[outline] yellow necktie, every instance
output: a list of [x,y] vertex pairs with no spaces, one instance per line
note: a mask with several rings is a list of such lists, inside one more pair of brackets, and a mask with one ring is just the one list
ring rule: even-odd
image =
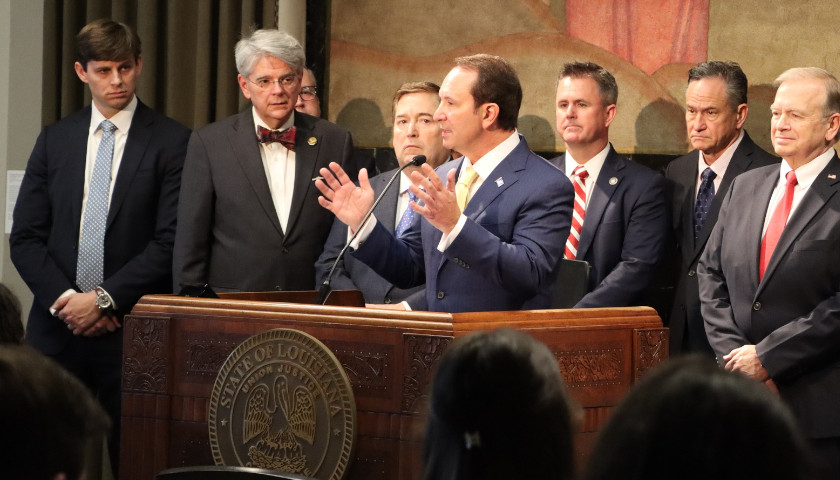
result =
[[461,175],[456,184],[455,189],[457,203],[462,212],[467,205],[471,186],[478,177],[477,173],[471,165],[467,165]]

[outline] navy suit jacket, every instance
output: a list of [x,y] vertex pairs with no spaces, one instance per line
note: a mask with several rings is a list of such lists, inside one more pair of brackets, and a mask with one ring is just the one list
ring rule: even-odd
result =
[[[357,289],[361,291],[367,303],[390,304],[406,300],[413,310],[426,310],[424,286],[420,285],[407,289],[401,289],[379,275],[366,265],[347,252],[336,268],[331,279],[331,287],[335,290]],[[328,274],[339,253],[347,242],[348,228],[337,218],[334,222],[323,252],[315,264],[316,278],[315,288],[319,288]],[[389,233],[394,233],[400,179],[398,177],[373,212],[376,218]],[[394,169],[371,178],[370,183],[377,198],[385,186],[398,170]]]
[[707,340],[700,309],[699,294],[696,272],[697,263],[716,222],[722,201],[734,178],[744,172],[755,168],[779,163],[780,159],[759,148],[745,131],[744,136],[733,155],[711,205],[705,222],[695,241],[694,234],[694,213],[696,198],[699,152],[695,150],[670,162],[667,166],[665,176],[668,181],[669,198],[673,231],[673,239],[680,261],[674,263],[675,269],[671,271],[677,279],[673,308],[669,318],[670,338],[670,349],[672,354],[683,352],[713,352]]
[[[49,307],[66,289],[78,289],[75,283],[87,147],[91,110],[89,106],[42,130],[28,162],[14,212],[14,223],[10,239],[11,258],[22,277],[35,295],[27,328],[27,341],[46,354],[59,353],[73,335],[63,323],[50,314]],[[132,121],[110,203],[105,240],[103,288],[111,295],[119,308],[118,315],[127,314],[142,295],[153,293],[168,293],[171,288],[171,265],[180,179],[189,132],[185,127],[138,102]],[[115,342],[121,342],[121,330],[107,335]]]
[[709,341],[717,356],[725,355],[735,348],[748,344],[755,345],[759,359],[777,385],[780,395],[792,409],[810,438],[840,437],[840,409],[836,406],[840,395],[840,159],[835,155],[804,195],[799,205],[792,213],[767,266],[764,277],[759,281],[759,256],[763,225],[770,197],[779,179],[779,166],[773,165],[749,171],[735,178],[721,206],[719,217],[698,265],[701,306]]
[[[661,175],[645,167],[622,157],[611,147],[588,201],[576,259],[586,261],[590,264],[589,291],[575,306],[576,308],[597,307],[620,307],[640,304],[642,292],[650,283],[664,247],[668,226],[664,197],[665,181]],[[565,154],[552,160],[562,171],[566,171]]]
[[347,167],[352,155],[352,140],[349,132],[325,120],[295,111],[296,140],[295,179],[287,230],[283,232],[271,195],[256,136],[252,108],[195,131],[190,139],[184,168],[183,183],[178,213],[179,222],[175,243],[173,273],[176,291],[181,283],[207,283],[217,291],[310,290],[315,282],[314,264],[322,251],[334,219],[333,214],[319,205],[316,199],[320,194],[313,182],[319,171],[333,161]]
[[[530,151],[524,138],[520,137],[520,143],[498,166],[474,193],[463,213],[467,218],[464,228],[443,253],[436,248],[443,234],[421,216],[416,216],[412,226],[402,239],[397,239],[380,224],[353,254],[396,285],[406,288],[426,282],[427,310],[449,312],[515,310],[522,308],[529,299],[546,292],[550,289],[554,271],[562,255],[571,222],[573,189],[567,177],[545,160]],[[461,168],[461,159],[445,163],[436,170],[445,182],[447,173],[454,168]],[[532,308],[549,308],[547,303]]]

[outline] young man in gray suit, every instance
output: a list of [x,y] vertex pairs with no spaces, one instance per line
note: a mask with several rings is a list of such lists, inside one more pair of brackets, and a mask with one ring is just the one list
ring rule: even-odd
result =
[[[450,150],[443,146],[440,125],[432,118],[440,102],[439,86],[430,82],[410,82],[402,85],[395,94],[392,107],[394,119],[392,143],[400,166],[406,165],[417,155],[425,155],[427,164],[435,168],[450,159]],[[357,289],[361,291],[367,303],[394,306],[404,301],[411,310],[425,310],[424,289],[423,285],[405,289],[398,288],[351,255],[346,255],[337,267],[331,279],[332,289]],[[374,211],[377,218],[389,232],[403,235],[413,220],[414,211],[408,206],[413,197],[408,188],[411,183],[410,176],[412,171],[420,171],[419,167],[409,166],[399,177],[398,185],[393,185]],[[336,218],[323,252],[316,264],[317,287],[325,280],[337,256],[348,240],[347,226]],[[370,182],[377,197],[397,170],[391,170],[371,178]]]
[[813,449],[822,479],[840,479],[840,416],[837,403],[840,398],[840,159],[832,147],[840,137],[840,81],[820,68],[797,68],[788,70],[776,79],[778,89],[771,110],[771,135],[775,151],[783,158],[782,163],[753,170],[735,178],[721,206],[719,217],[698,266],[701,307],[708,338],[722,366],[740,372],[776,391],[795,413]]
[[310,290],[314,284],[314,263],[322,251],[334,217],[317,204],[318,191],[312,184],[320,169],[332,161],[346,166],[352,154],[352,140],[349,132],[329,122],[294,110],[300,91],[305,62],[304,52],[298,41],[283,31],[259,30],[240,39],[235,49],[239,86],[244,96],[251,101],[252,107],[236,115],[204,127],[193,134],[189,144],[184,169],[174,256],[174,278],[176,291],[185,284],[207,284],[217,291]]
[[694,150],[670,162],[667,166],[665,176],[668,181],[668,191],[672,217],[674,248],[678,251],[680,260],[673,265],[672,275],[677,275],[677,281],[673,308],[668,320],[671,354],[694,352],[712,355],[712,349],[707,340],[700,308],[696,271],[698,261],[717,219],[720,206],[733,179],[745,171],[780,162],[777,158],[758,147],[743,128],[749,111],[747,103],[747,78],[738,64],[733,62],[709,61],[698,64],[689,71],[686,99],[686,125],[688,139]]

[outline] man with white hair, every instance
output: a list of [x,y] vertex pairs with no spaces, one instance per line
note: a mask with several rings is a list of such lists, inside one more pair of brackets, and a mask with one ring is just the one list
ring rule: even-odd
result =
[[333,221],[333,215],[317,204],[318,191],[312,183],[319,170],[331,161],[346,165],[352,154],[352,140],[349,132],[325,120],[295,111],[305,64],[304,50],[297,41],[285,32],[270,29],[257,31],[240,39],[235,49],[239,86],[244,96],[252,102],[252,108],[194,132],[190,140],[184,167],[175,244],[173,274],[176,290],[187,284],[208,285],[217,291],[308,290],[314,285],[314,264],[322,250]]
[[738,371],[776,390],[792,409],[812,445],[821,479],[840,479],[840,415],[836,404],[840,395],[840,221],[840,159],[832,147],[840,137],[840,81],[820,68],[791,68],[776,79],[778,88],[771,110],[771,135],[775,152],[783,158],[782,163],[752,170],[736,177],[722,205],[719,217],[698,267],[701,307],[708,339],[721,364],[730,370]]

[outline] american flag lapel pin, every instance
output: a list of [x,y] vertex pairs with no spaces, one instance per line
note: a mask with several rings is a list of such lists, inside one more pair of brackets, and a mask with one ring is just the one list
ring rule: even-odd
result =
[[836,174],[828,174],[828,178],[834,180],[837,178]]

